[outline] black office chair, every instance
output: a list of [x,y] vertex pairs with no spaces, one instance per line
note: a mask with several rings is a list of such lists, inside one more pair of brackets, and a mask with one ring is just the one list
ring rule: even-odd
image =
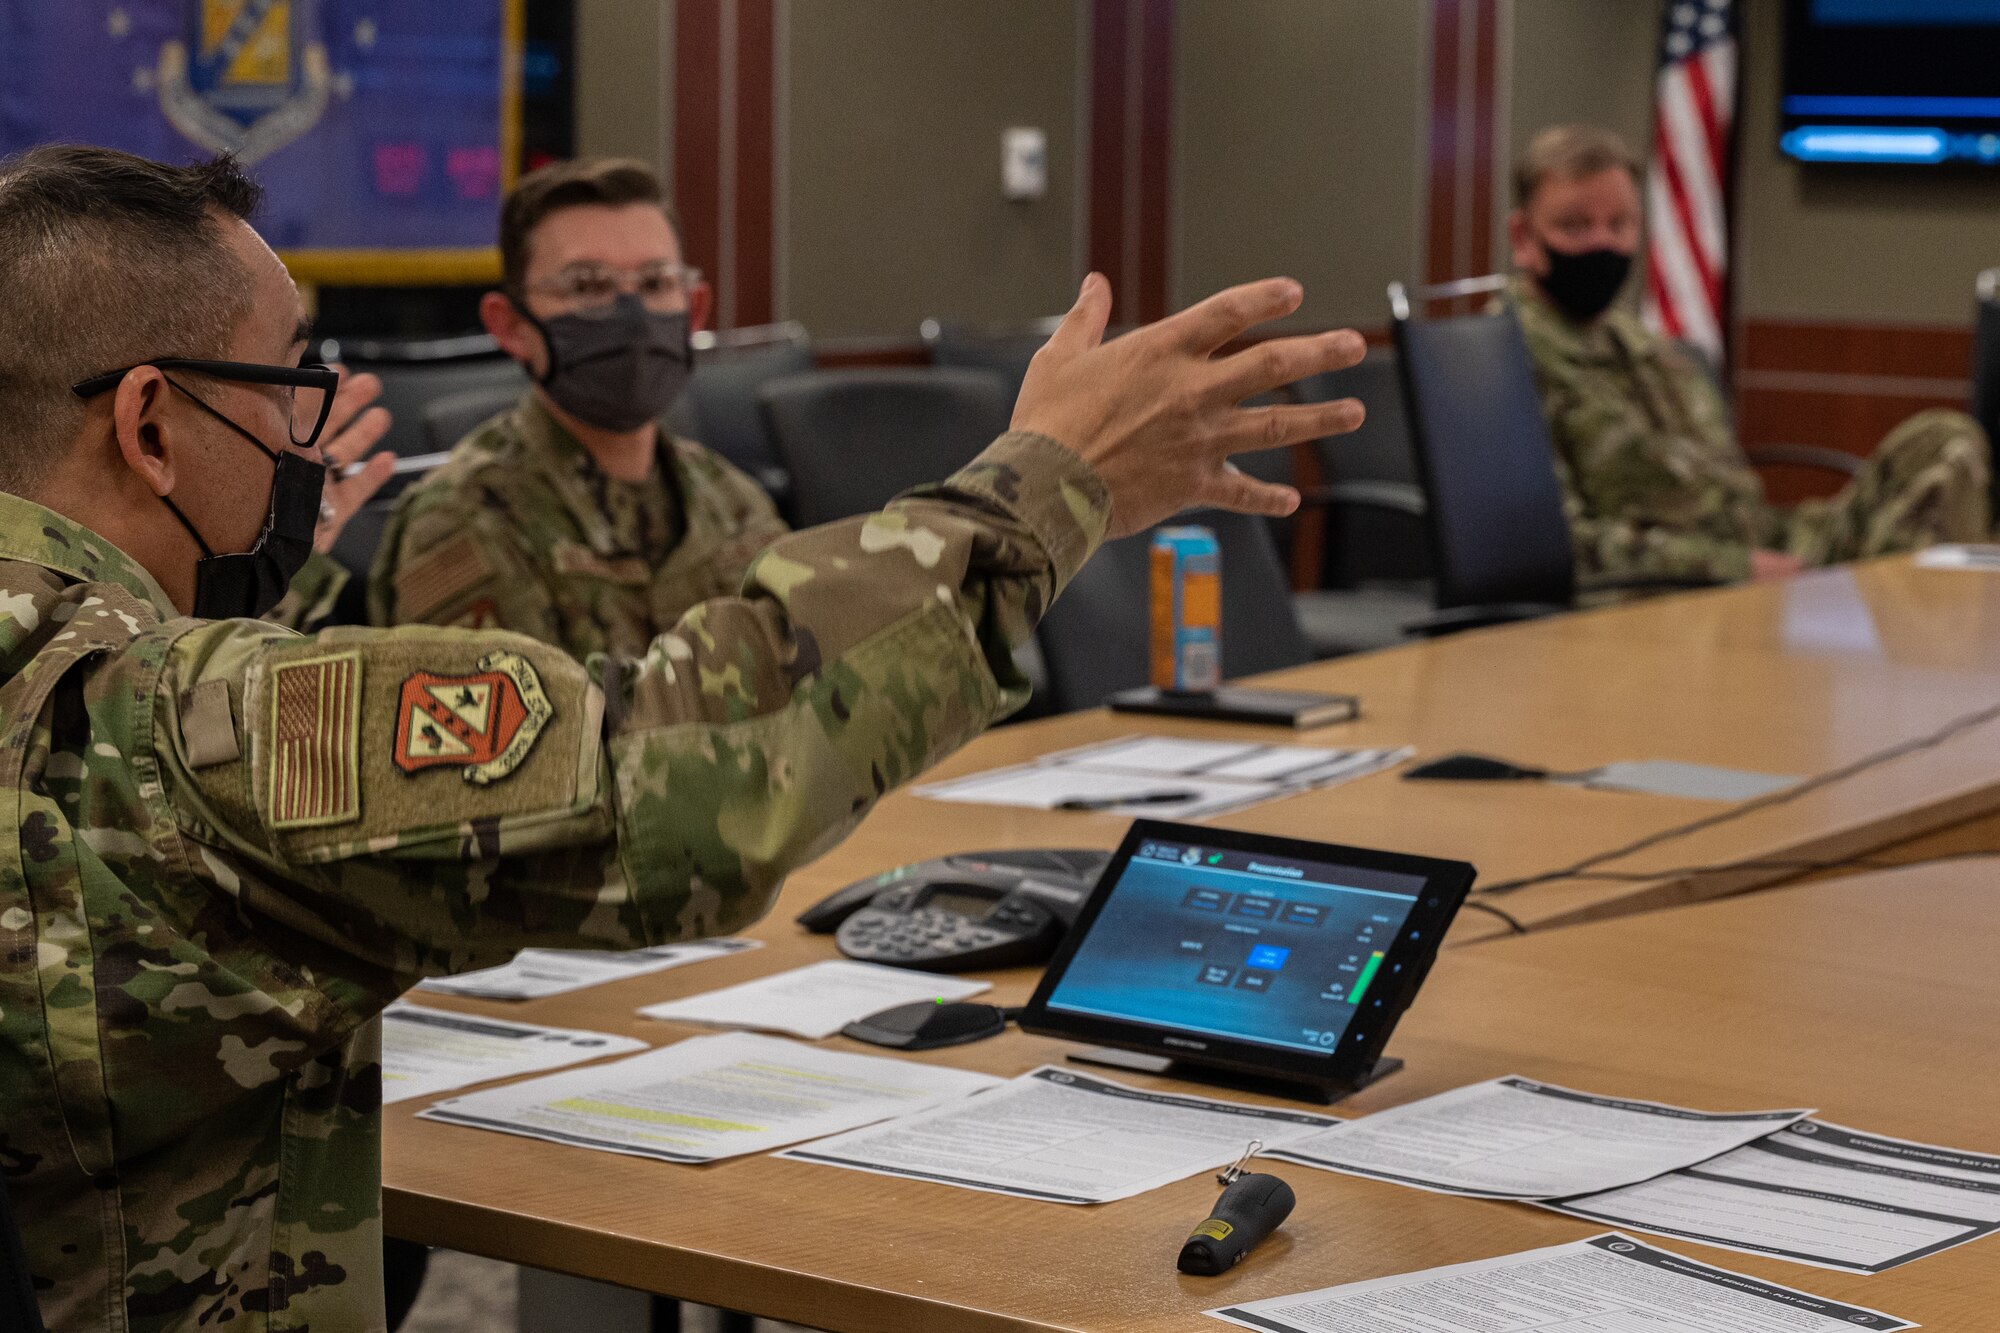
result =
[[1390,293],[1405,406],[1429,523],[1437,614],[1412,627],[1419,633],[1434,634],[1529,618],[1569,609],[1576,595],[1575,555],[1553,459],[1553,446],[1524,336],[1512,309],[1438,319],[1413,318],[1408,288],[1392,283]]
[[920,325],[920,335],[934,366],[993,371],[1005,379],[1009,404],[1017,397],[1031,359],[1060,324],[1060,316],[1020,324],[972,325],[927,319]]
[[791,480],[793,508],[801,525],[809,526],[875,510],[910,487],[944,478],[970,460],[1007,429],[1011,409],[1004,382],[994,372],[956,369],[833,370],[792,376],[767,382],[758,394],[770,438]]
[[791,322],[695,335],[696,369],[688,388],[666,418],[669,430],[705,445],[759,481],[789,514],[790,483],[772,442],[757,397],[765,383],[812,370],[814,356],[805,326]]
[[321,355],[343,361],[352,372],[372,372],[382,380],[383,390],[379,403],[391,413],[393,423],[381,446],[404,458],[436,452],[423,427],[427,408],[442,399],[481,392],[491,395],[517,395],[527,382],[522,367],[501,353],[493,339],[484,334],[433,340],[327,340]]
[[[1054,711],[1063,712],[1098,706],[1111,693],[1148,684],[1150,628],[1150,531],[1104,544],[1049,610],[1038,631]],[[1294,614],[1286,572],[1267,525],[1261,518],[1216,510],[1198,510],[1171,520],[1171,525],[1198,524],[1214,530],[1221,550],[1223,675],[1230,679],[1304,664],[1314,656]]]
[[4,1181],[0,1181],[0,1328],[27,1333],[44,1333],[45,1328],[34,1291],[21,1235]]
[[1418,483],[1394,349],[1376,348],[1357,366],[1312,377],[1289,387],[1289,397],[1300,403],[1357,398],[1368,414],[1357,431],[1315,443],[1322,481],[1303,490],[1304,506],[1319,514],[1319,588],[1294,595],[1299,622],[1316,655],[1327,657],[1391,646],[1409,637],[1408,626],[1433,612],[1426,503]]
[[[1976,283],[1975,323],[1971,375],[1970,413],[1985,430],[1992,448],[2000,454],[2000,267],[1979,273]],[[2000,514],[2000,458],[1996,458],[1994,489],[1995,512]]]

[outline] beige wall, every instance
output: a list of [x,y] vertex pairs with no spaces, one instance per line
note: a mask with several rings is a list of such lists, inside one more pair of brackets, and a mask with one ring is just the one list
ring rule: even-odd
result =
[[1980,270],[2000,263],[2000,172],[1950,172],[1921,168],[1804,167],[1779,155],[1777,121],[1781,56],[1781,0],[1746,0],[1746,47],[1737,276],[1739,313],[1751,319],[1962,325],[1970,321],[1973,280]]
[[672,180],[672,151],[674,0],[576,0],[576,143],[580,156],[631,156],[654,164],[666,179]]
[[1538,130],[1560,123],[1587,122],[1615,130],[1642,154],[1646,151],[1652,125],[1652,84],[1659,33],[1659,6],[1647,0],[1513,0],[1508,40],[1511,57],[1503,114],[1506,120],[1499,206],[1504,214],[1511,201],[1510,161]]
[[1230,283],[1280,273],[1296,276],[1308,290],[1301,324],[1386,324],[1385,284],[1417,271],[1421,181],[1419,116],[1427,100],[1425,4],[1399,0],[1181,0],[1178,39],[1175,182],[1177,201],[1171,294],[1182,305]]
[[[800,319],[818,336],[914,336],[924,316],[996,321],[1032,318],[1067,308],[1081,273],[1076,212],[1079,22],[1085,6],[1062,0],[785,0],[790,75],[779,133],[788,145],[780,202],[779,285],[782,316]],[[1049,193],[1039,202],[1008,203],[1000,194],[1000,132],[1016,124],[1043,128],[1049,144]]]

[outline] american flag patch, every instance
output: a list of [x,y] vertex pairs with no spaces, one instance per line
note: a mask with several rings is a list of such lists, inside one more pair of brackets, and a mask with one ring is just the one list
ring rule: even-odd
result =
[[268,802],[271,828],[278,829],[331,825],[358,819],[360,810],[357,744],[362,663],[358,651],[330,656],[285,662],[271,669],[270,691],[272,715]]

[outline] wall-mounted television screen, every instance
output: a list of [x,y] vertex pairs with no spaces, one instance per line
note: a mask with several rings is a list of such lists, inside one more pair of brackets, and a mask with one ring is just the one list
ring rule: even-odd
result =
[[1780,134],[1783,152],[1802,161],[1933,165],[1953,162],[2000,166],[2000,0],[1788,0]]

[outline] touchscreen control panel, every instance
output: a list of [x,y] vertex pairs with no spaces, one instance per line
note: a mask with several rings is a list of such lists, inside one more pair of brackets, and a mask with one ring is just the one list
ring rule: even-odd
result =
[[1428,883],[1425,877],[1163,838],[1142,841],[1046,1002],[1050,1011],[1188,1030],[1234,1041],[1332,1055],[1378,985],[1383,967]]

